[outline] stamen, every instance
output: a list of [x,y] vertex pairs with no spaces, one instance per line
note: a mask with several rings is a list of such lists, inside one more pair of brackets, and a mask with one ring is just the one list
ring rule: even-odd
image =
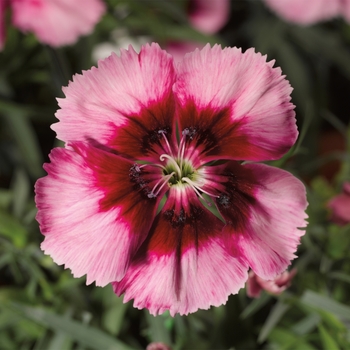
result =
[[181,169],[177,163],[174,159],[175,158],[173,158],[167,154],[162,154],[160,157],[161,162],[162,160],[163,162],[166,157],[170,162],[173,167],[174,165],[174,167],[176,170],[178,177],[181,178],[182,174],[182,173]]
[[220,196],[216,195],[215,195],[209,192],[204,190],[200,187],[194,182],[187,177],[184,177],[180,180],[187,182],[199,196],[201,198],[204,200],[205,200],[202,195],[198,192],[198,190],[210,196],[211,197],[217,198]]
[[182,133],[183,135],[180,142],[178,150],[178,159],[180,159],[180,169],[182,169],[183,163],[184,154],[185,150],[186,137],[187,133],[185,133],[185,130],[189,131],[186,128]]
[[168,149],[168,151],[171,155],[172,154],[172,150],[169,143],[167,138],[166,135],[166,131],[164,130],[158,130],[158,133],[162,135],[164,139]]
[[166,171],[166,169],[163,165],[155,163],[146,163],[148,164],[137,165],[137,167],[138,169],[135,168],[135,170],[139,172],[141,169],[147,167],[145,166],[150,166],[154,167],[161,168],[161,169]]
[[[172,173],[163,177],[158,181],[157,182],[154,186],[152,190],[148,195],[149,198],[154,198],[159,194],[162,189],[168,182],[173,175],[175,175],[175,172],[172,172]],[[161,185],[158,189],[156,193],[154,193],[154,192],[159,184],[161,184]]]

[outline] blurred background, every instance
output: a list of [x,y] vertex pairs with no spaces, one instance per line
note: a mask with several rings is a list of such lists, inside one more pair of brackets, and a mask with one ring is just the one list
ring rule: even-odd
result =
[[[31,21],[41,22],[23,4],[36,5],[34,0],[0,0],[0,34],[3,46],[0,56],[0,349],[42,350],[101,349],[129,350],[134,349],[185,349],[328,349],[350,349],[350,186],[346,186],[350,179],[350,17],[343,8],[329,15],[325,6],[321,15],[307,18],[308,8],[295,10],[296,16],[288,18],[288,8],[282,11],[272,5],[277,1],[230,0],[99,0],[106,8],[90,22],[90,27],[79,32],[69,42],[48,40]],[[123,304],[122,299],[115,296],[111,287],[86,286],[84,278],[74,279],[69,271],[57,265],[39,249],[42,237],[35,219],[34,182],[45,174],[42,168],[52,147],[62,146],[49,126],[56,121],[57,97],[63,97],[61,87],[66,86],[73,75],[96,65],[98,60],[131,44],[137,51],[143,43],[156,41],[179,61],[185,53],[208,43],[242,47],[244,51],[251,47],[275,60],[294,88],[292,99],[296,107],[297,121],[300,134],[297,143],[285,157],[269,164],[286,169],[302,180],[307,185],[309,225],[299,247],[298,257],[291,266],[297,270],[283,281],[275,281],[280,288],[278,294],[259,280],[261,292],[254,295],[243,289],[236,295],[230,296],[226,305],[186,316],[172,317],[167,313],[153,318],[146,310],[133,309],[132,303]],[[60,19],[59,32],[70,25]],[[80,9],[89,7],[89,1],[80,3]]]

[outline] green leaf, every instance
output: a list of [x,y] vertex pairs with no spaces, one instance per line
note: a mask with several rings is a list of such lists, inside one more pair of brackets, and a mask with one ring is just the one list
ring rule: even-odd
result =
[[9,206],[12,201],[13,195],[12,191],[5,189],[0,189],[0,208],[3,209],[8,209]]
[[23,169],[19,168],[15,172],[12,186],[13,190],[13,212],[15,217],[20,218],[23,216],[24,211],[27,204],[30,192],[30,183],[28,178],[26,174]]
[[337,280],[345,282],[350,283],[350,275],[344,273],[340,271],[335,271],[333,272],[332,272],[328,275],[330,278],[337,279]]
[[124,303],[122,297],[117,297],[113,291],[111,286],[107,286],[101,290],[103,292],[101,293],[103,300],[105,310],[102,317],[102,323],[104,327],[107,331],[115,336],[118,335],[121,330],[123,324],[125,319],[125,315],[128,305],[129,304]]
[[275,305],[269,314],[263,326],[262,327],[258,337],[258,342],[261,343],[266,340],[268,336],[270,333],[278,323],[283,316],[288,310],[290,306],[286,304],[281,300],[279,300]]
[[169,345],[171,344],[171,338],[169,332],[169,331],[166,326],[166,318],[171,316],[167,316],[167,314],[163,315],[156,316],[150,315],[148,311],[145,311],[147,321],[149,326],[148,331],[149,336],[151,341],[154,342],[162,342]]
[[316,350],[313,346],[308,343],[301,337],[294,334],[288,330],[286,329],[279,328],[275,328],[275,329],[271,331],[271,333],[268,338],[271,342],[278,344],[278,349],[281,350],[294,350],[298,349],[307,350]]
[[56,350],[67,349],[71,349],[73,344],[71,338],[67,336],[64,332],[56,332],[56,333],[48,345],[45,349],[48,350]]
[[18,248],[22,248],[26,245],[27,239],[27,231],[18,221],[18,220],[9,214],[1,210],[0,211],[0,234],[10,239],[14,245]]
[[350,307],[333,300],[331,298],[321,295],[309,290],[307,290],[302,296],[300,300],[303,304],[317,309],[326,311],[332,313],[337,316],[346,320],[350,320]]
[[315,328],[316,328],[321,319],[321,317],[316,313],[311,313],[304,318],[293,326],[292,329],[293,332],[298,335],[303,335],[309,333]]
[[340,349],[337,344],[337,343],[328,332],[322,325],[320,325],[318,326],[319,332],[323,346],[323,349],[328,350],[340,350]]
[[42,165],[43,161],[37,138],[33,129],[27,118],[27,111],[19,106],[2,101],[0,101],[0,113],[6,121],[9,128],[11,130],[12,136],[16,142],[22,156],[22,161],[26,166],[31,175],[37,178],[43,174]]
[[49,328],[57,332],[62,332],[66,334],[83,346],[93,349],[99,350],[103,349],[108,350],[133,350],[129,346],[114,338],[94,327],[83,324],[71,319],[67,319],[67,317],[55,314],[42,308],[31,307],[21,304],[12,303],[11,306],[13,310],[45,327]]
[[262,293],[261,297],[256,299],[252,300],[249,304],[243,311],[240,316],[241,319],[245,319],[253,315],[257,312],[264,306],[272,299],[272,296],[266,293]]
[[330,225],[328,231],[326,251],[330,258],[337,259],[346,258],[348,255],[350,244],[350,225],[342,227],[335,225]]

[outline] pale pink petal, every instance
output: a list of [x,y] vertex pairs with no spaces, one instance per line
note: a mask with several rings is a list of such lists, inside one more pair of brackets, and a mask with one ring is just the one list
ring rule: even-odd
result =
[[350,22],[350,0],[343,0],[341,4],[340,16],[341,14],[347,22]]
[[216,158],[226,158],[240,160],[266,160],[279,158],[290,149],[296,140],[297,134],[294,107],[290,100],[290,94],[292,89],[279,68],[272,68],[274,61],[266,63],[266,57],[250,49],[243,53],[237,48],[226,48],[222,50],[217,44],[212,49],[208,44],[203,50],[194,52],[185,56],[183,61],[177,66],[178,76],[174,89],[175,93],[178,97],[179,107],[178,115],[181,129],[188,128],[196,129],[198,133],[207,134],[205,138],[201,137],[202,143],[208,145],[215,145],[215,149],[204,149],[202,157],[207,161]]
[[171,190],[168,200],[154,223],[148,238],[135,257],[124,278],[119,282],[112,284],[117,295],[125,294],[124,302],[134,299],[134,306],[138,308],[147,308],[153,316],[169,310],[171,315],[178,313],[182,315],[194,312],[199,309],[207,309],[211,306],[218,306],[225,303],[230,294],[237,293],[247,279],[247,267],[238,259],[228,254],[221,240],[221,230],[224,224],[202,206],[191,189],[185,187],[181,189],[177,188]]
[[25,32],[33,32],[41,42],[53,46],[61,46],[75,43],[80,36],[90,34],[106,10],[103,0],[11,0],[13,15],[13,25]]
[[230,6],[230,0],[190,0],[189,6],[190,6],[188,14],[190,23],[198,30],[209,34],[213,34],[220,30],[227,22],[229,18]]
[[342,0],[265,0],[265,3],[279,16],[288,21],[299,24],[304,25],[308,25],[313,24],[320,21],[328,20],[334,17],[339,15],[341,11],[341,4]]
[[267,280],[272,279],[278,274],[282,273],[296,256],[295,253],[300,242],[300,237],[304,235],[305,231],[298,228],[305,228],[307,224],[305,210],[307,206],[305,188],[302,182],[286,171],[261,164],[246,164],[245,166],[253,171],[257,174],[261,187],[258,187],[255,196],[258,205],[253,207],[251,215],[250,228],[239,237],[239,248],[254,272],[260,277]]
[[306,231],[298,229],[306,227],[306,217],[305,210],[307,206],[305,187],[299,180],[286,171],[261,164],[249,164],[242,165],[239,173],[236,169],[238,165],[228,164],[228,170],[233,172],[230,182],[226,183],[226,191],[217,200],[218,209],[226,221],[224,232],[227,246],[232,255],[243,259],[260,278],[271,280],[284,271],[295,257],[295,253],[301,237]]
[[135,190],[136,183],[130,180],[133,163],[110,153],[80,144],[74,144],[69,149],[55,148],[50,155],[51,163],[45,165],[45,170],[49,173],[46,177],[39,179],[36,184],[36,204],[38,208],[37,218],[42,234],[46,235],[41,247],[58,264],[65,264],[65,268],[70,268],[75,277],[80,277],[87,273],[87,284],[94,282],[102,286],[113,281],[120,280],[124,275],[132,256],[145,238],[151,226],[159,203],[159,199],[150,199],[140,191]]
[[[58,100],[61,109],[57,111],[56,115],[60,122],[53,125],[53,129],[57,132],[57,137],[64,141],[76,140],[80,141],[95,140],[99,143],[112,147],[122,153],[126,153],[130,156],[137,156],[129,153],[142,151],[142,140],[157,127],[167,125],[172,125],[174,109],[172,101],[172,87],[175,77],[172,57],[164,51],[156,44],[142,46],[140,54],[136,53],[131,46],[128,50],[121,50],[121,57],[113,54],[108,58],[99,62],[99,66],[74,77],[67,87],[63,89],[67,98]],[[128,150],[119,149],[128,146]]]
[[174,279],[174,273],[177,267],[176,253],[160,256],[149,252],[145,261],[137,261],[131,265],[125,277],[121,282],[113,283],[116,294],[120,295],[125,293],[124,302],[134,299],[134,306],[140,309],[148,308],[151,314],[156,315],[168,310],[173,317],[176,313],[182,315],[194,312],[200,309],[208,309],[212,306],[218,306],[225,304],[230,294],[235,294],[243,287],[247,277],[247,269],[238,260],[227,254],[220,242],[212,241],[195,249],[188,249],[181,257],[182,288],[179,295],[175,292]]
[[332,213],[331,220],[337,224],[340,225],[345,225],[349,223],[350,223],[350,182],[344,184],[343,193],[340,194],[336,196],[331,200],[329,201],[328,206],[331,209]]

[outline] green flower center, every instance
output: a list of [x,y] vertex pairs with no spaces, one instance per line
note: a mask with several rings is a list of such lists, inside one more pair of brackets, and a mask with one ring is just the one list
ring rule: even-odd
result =
[[168,180],[169,185],[183,184],[192,182],[196,177],[196,172],[194,168],[191,163],[181,158],[174,158],[165,154],[161,156],[161,161],[165,158],[169,159],[163,170],[163,175],[170,178]]

